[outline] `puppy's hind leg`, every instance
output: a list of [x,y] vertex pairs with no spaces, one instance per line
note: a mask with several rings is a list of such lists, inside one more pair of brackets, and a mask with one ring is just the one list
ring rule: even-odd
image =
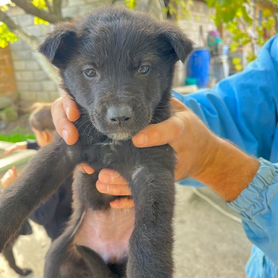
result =
[[75,210],[70,224],[63,234],[56,240],[53,243],[47,254],[44,272],[44,278],[83,278],[118,278],[110,270],[109,268],[99,256],[99,255],[92,250],[84,246],[79,246],[74,244],[74,238],[79,228],[82,223],[85,213],[80,207],[79,211]]
[[89,270],[92,274],[92,278],[118,278],[117,274],[113,274],[109,268],[96,252],[84,246],[77,246],[78,251],[81,255],[85,262]]
[[[74,238],[82,222],[84,215],[83,207],[78,205],[72,214],[70,222],[65,230],[52,244],[46,255],[44,270],[44,278],[51,278],[72,277],[67,275],[68,271],[71,274],[68,270],[68,267],[64,267],[68,264],[66,262],[70,260],[72,265],[74,264],[75,260],[71,260],[71,257],[75,257],[70,255],[73,251],[73,247],[72,249]],[[77,276],[82,277],[83,276]]]

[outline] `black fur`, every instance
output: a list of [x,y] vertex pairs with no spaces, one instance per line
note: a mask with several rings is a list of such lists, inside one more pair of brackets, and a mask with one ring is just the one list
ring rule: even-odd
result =
[[[0,203],[0,247],[2,247],[17,230],[29,214],[46,198],[56,191],[65,178],[70,175],[77,164],[86,161],[96,169],[97,173],[91,176],[77,173],[73,184],[74,198],[74,213],[67,229],[53,244],[48,254],[45,269],[45,277],[83,277],[102,278],[117,277],[140,278],[171,278],[173,272],[172,249],[172,224],[174,201],[174,153],[170,146],[166,145],[161,147],[140,149],[134,147],[130,138],[149,124],[161,122],[170,116],[169,100],[174,67],[176,60],[185,60],[191,49],[191,43],[176,27],[155,21],[144,14],[115,9],[99,10],[81,22],[61,25],[48,37],[41,47],[41,51],[55,65],[59,67],[64,83],[64,87],[80,106],[81,117],[76,124],[80,134],[79,143],[73,146],[68,146],[60,139],[50,146],[42,149],[26,169],[20,180],[4,194]],[[105,264],[97,253],[86,247],[74,245],[74,237],[88,208],[95,210],[108,210],[110,201],[116,198],[97,192],[95,185],[98,171],[103,168],[110,168],[117,171],[128,180],[135,203],[135,226],[129,242],[129,255],[120,262]]]
[[18,274],[21,276],[26,276],[32,273],[32,270],[28,268],[22,268],[17,265],[14,255],[13,248],[14,245],[19,236],[24,235],[28,235],[32,234],[32,228],[29,222],[27,221],[25,222],[24,222],[18,234],[14,236],[13,240],[10,240],[10,241],[5,247],[2,252],[10,267],[12,269]]

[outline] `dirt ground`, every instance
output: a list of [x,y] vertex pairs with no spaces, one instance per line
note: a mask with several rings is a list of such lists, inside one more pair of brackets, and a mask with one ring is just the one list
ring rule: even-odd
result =
[[[229,218],[221,213],[205,201],[192,192],[191,188],[186,188],[181,186],[177,186],[177,191],[176,212],[174,224],[175,230],[175,247],[174,251],[175,271],[175,277],[179,278],[192,277],[204,277],[238,278],[245,277],[244,270],[250,251],[251,245],[246,238],[242,228],[241,224]],[[42,269],[45,254],[50,243],[44,231],[38,225],[34,225],[34,234],[31,236],[21,237],[17,242],[15,247],[17,263],[21,266],[32,268],[34,273],[28,277],[42,277]],[[4,278],[18,277],[7,265],[6,261],[0,256],[0,277]],[[221,207],[226,206],[216,198],[217,205]]]

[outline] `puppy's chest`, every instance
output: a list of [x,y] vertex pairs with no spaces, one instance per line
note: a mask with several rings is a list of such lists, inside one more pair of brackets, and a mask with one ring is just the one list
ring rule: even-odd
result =
[[86,246],[93,250],[102,257],[103,260],[107,263],[112,263],[121,262],[128,256],[129,240],[134,228],[134,224],[135,218],[134,209],[110,209],[103,211],[95,211],[88,208],[75,238],[75,244]]

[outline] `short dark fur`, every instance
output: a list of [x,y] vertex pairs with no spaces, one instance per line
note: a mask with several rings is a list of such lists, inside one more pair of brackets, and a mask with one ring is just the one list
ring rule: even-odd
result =
[[3,255],[7,261],[11,269],[12,269],[18,274],[21,276],[26,276],[32,273],[32,270],[28,268],[22,268],[17,265],[14,255],[13,248],[14,245],[19,236],[24,235],[28,235],[32,234],[32,228],[29,222],[27,221],[25,222],[24,222],[18,234],[15,235],[13,239],[9,241],[9,242],[2,251]]
[[[91,176],[80,173],[76,175],[73,187],[74,193],[74,212],[70,223],[63,235],[54,242],[47,256],[44,277],[81,277],[104,278],[117,277],[140,278],[172,278],[173,265],[172,256],[172,224],[174,201],[174,153],[169,145],[153,148],[139,149],[134,147],[130,139],[135,134],[149,124],[161,122],[170,116],[169,101],[174,65],[177,60],[184,61],[191,50],[191,43],[177,28],[167,24],[157,22],[145,15],[116,9],[99,10],[81,22],[64,24],[58,27],[46,40],[41,47],[41,51],[53,64],[59,68],[64,81],[64,87],[79,105],[82,114],[76,125],[79,129],[80,137],[79,143],[74,146],[67,146],[61,138],[54,144],[42,150],[30,164],[18,183],[6,192],[0,203],[0,243],[2,247],[16,231],[32,210],[38,206],[40,202],[55,192],[66,177],[71,174],[75,166],[82,161],[88,162],[98,171],[104,167],[114,169],[129,181],[135,204],[135,227],[129,242],[129,255],[120,263],[106,265],[94,251],[82,246],[74,246],[73,241],[75,233],[87,208],[98,210],[105,210],[109,208],[109,202],[115,198],[98,192],[95,186],[97,173]],[[87,77],[83,74],[89,68],[96,68]],[[140,65],[151,66],[149,71]]]

